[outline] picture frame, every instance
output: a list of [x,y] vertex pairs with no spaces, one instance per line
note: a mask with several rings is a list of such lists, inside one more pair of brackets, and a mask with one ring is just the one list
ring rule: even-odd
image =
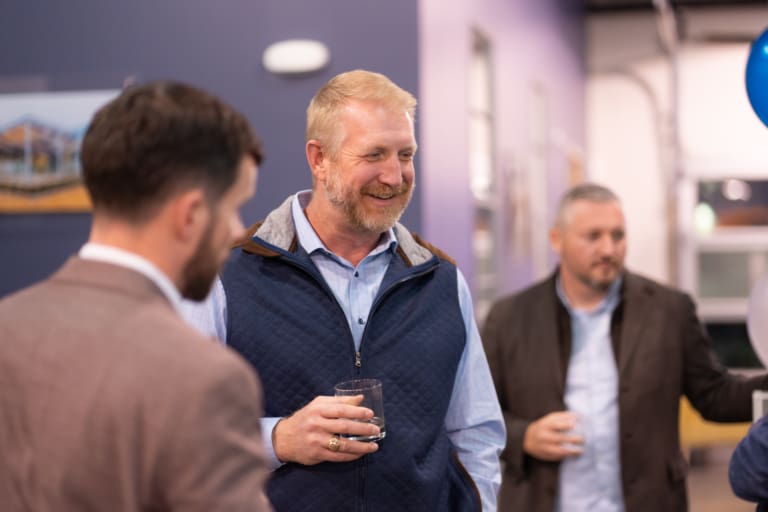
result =
[[91,205],[87,192],[83,186],[79,156],[80,146],[93,114],[101,107],[120,93],[120,89],[106,90],[0,94],[0,213],[41,213],[90,211]]

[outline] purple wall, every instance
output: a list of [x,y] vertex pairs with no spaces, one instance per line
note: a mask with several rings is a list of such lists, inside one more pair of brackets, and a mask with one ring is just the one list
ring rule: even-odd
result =
[[[507,203],[518,183],[509,177],[525,171],[530,155],[530,89],[535,85],[543,87],[547,95],[552,138],[584,147],[584,54],[582,12],[573,0],[463,0],[448,3],[437,0],[326,0],[320,3],[303,0],[260,1],[146,0],[118,3],[93,0],[74,0],[70,2],[11,2],[0,17],[0,41],[7,50],[0,59],[0,92],[56,91],[119,88],[128,76],[142,81],[164,78],[184,80],[213,91],[247,114],[264,141],[267,153],[255,199],[244,208],[245,222],[256,221],[291,192],[311,185],[303,150],[305,109],[312,94],[333,74],[358,67],[383,72],[420,99],[416,125],[421,148],[417,157],[417,193],[402,221],[456,258],[472,285],[473,274],[471,249],[472,199],[469,190],[467,142],[467,72],[473,28],[481,31],[491,40],[494,55],[497,135],[495,153],[504,208],[499,235],[501,288],[506,291],[527,284],[537,274],[533,234],[547,226],[530,226],[522,238],[518,230],[524,205]],[[49,274],[88,237],[88,214],[0,215],[0,297]],[[263,70],[260,61],[264,48],[275,41],[295,37],[317,38],[330,46],[331,67],[315,75],[299,78],[276,77]],[[544,199],[539,204],[548,214],[567,181],[562,149],[554,146],[548,152]]]
[[[217,93],[246,114],[264,141],[267,157],[261,171],[256,197],[243,211],[246,224],[261,218],[292,191],[310,186],[311,180],[303,151],[305,109],[313,93],[330,77],[347,69],[364,68],[382,72],[415,95],[418,91],[417,3],[412,0],[325,0],[321,3],[302,0],[259,1],[247,0],[208,1],[186,0],[107,2],[96,0],[74,0],[70,2],[11,2],[4,6],[0,22],[0,42],[5,49],[0,60],[0,92],[23,92],[120,88],[125,78],[134,75],[138,80],[173,79],[187,81]],[[48,275],[85,241],[89,227],[89,214],[33,215],[0,215],[0,296]],[[319,39],[327,44],[332,54],[330,67],[315,75],[299,78],[284,78],[271,75],[261,67],[262,50],[275,41],[297,37]],[[405,224],[421,232],[421,188],[403,219]]]
[[[469,189],[468,152],[468,76],[473,30],[478,30],[490,41],[493,55],[496,132],[494,154],[499,186],[497,191],[502,221],[498,231],[499,285],[501,293],[528,285],[542,269],[551,269],[546,241],[546,233],[554,203],[568,183],[566,155],[572,148],[584,148],[584,85],[586,78],[582,3],[569,0],[462,0],[451,2],[420,0],[421,147],[421,186],[429,192],[423,195],[423,215],[426,237],[457,259],[471,286],[474,278],[471,238],[473,215],[473,200]],[[535,121],[531,103],[532,91],[536,86],[546,92],[548,108],[548,141],[545,176],[536,175],[531,161],[536,148],[530,132]],[[538,198],[528,192],[539,179],[543,196]],[[541,225],[534,225],[536,208],[543,211]]]

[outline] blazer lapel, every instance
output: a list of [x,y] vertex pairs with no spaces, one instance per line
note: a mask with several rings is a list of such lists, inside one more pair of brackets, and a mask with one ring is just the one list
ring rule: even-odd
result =
[[620,379],[628,370],[638,348],[643,343],[658,338],[657,330],[660,324],[658,316],[660,312],[658,308],[653,308],[653,299],[651,291],[645,287],[631,273],[624,273],[624,290],[622,295],[623,315],[619,343],[619,362],[618,367]]
[[570,355],[571,339],[569,318],[555,291],[555,280],[554,276],[549,281],[546,291],[548,300],[532,301],[541,303],[544,307],[535,309],[535,316],[533,324],[539,326],[538,360],[545,363],[537,366],[531,370],[541,373],[542,381],[555,384],[554,395],[560,397],[564,396],[566,374]]

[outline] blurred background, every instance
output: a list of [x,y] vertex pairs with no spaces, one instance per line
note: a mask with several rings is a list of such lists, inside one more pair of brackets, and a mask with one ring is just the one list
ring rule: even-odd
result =
[[[417,190],[402,222],[456,258],[473,289],[480,323],[492,300],[547,275],[556,263],[546,238],[560,193],[573,183],[589,179],[612,187],[623,200],[628,226],[628,268],[691,292],[724,363],[741,372],[763,367],[749,344],[746,325],[749,292],[768,267],[768,130],[751,109],[745,89],[745,68],[752,43],[768,25],[767,1],[510,0],[336,0],[226,1],[180,0],[113,2],[78,0],[5,2],[0,29],[0,164],[18,149],[2,99],[6,95],[116,90],[128,84],[156,79],[179,79],[214,91],[247,115],[264,142],[267,157],[261,171],[257,196],[243,211],[247,225],[259,219],[292,192],[312,184],[303,151],[305,109],[313,93],[334,74],[358,67],[382,72],[418,97]],[[5,208],[0,215],[0,297],[50,274],[87,239],[88,211],[66,211],[50,206],[33,211]],[[729,494],[724,467],[733,444],[746,431],[747,425],[720,427],[704,423],[684,404],[680,427],[691,464],[691,510],[753,510]],[[311,39],[323,44],[329,58],[319,69],[290,73],[266,69],[262,59],[269,45],[292,39]]]

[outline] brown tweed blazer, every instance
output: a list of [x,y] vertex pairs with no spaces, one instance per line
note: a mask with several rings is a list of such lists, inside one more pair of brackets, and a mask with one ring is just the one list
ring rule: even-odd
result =
[[[680,396],[686,395],[695,408],[707,419],[714,421],[747,421],[751,419],[751,394],[753,389],[768,388],[768,375],[747,379],[730,373],[720,364],[696,315],[694,305],[688,295],[627,272],[624,277],[620,303],[612,317],[611,336],[619,375],[618,392],[621,475],[626,511],[682,512],[687,509],[685,482],[687,467],[680,448],[678,422]],[[524,454],[522,447],[524,433],[529,423],[553,411],[565,410],[564,389],[571,344],[569,315],[556,296],[555,280],[554,276],[519,293],[500,300],[493,307],[483,328],[482,337],[504,416],[508,435],[502,458],[505,467],[499,499],[499,512],[553,512],[559,464],[538,460]]]
[[261,390],[250,367],[225,348],[198,334],[181,320],[157,287],[144,276],[119,266],[73,258],[51,278],[0,301],[0,507],[4,512],[133,511],[270,511],[262,489],[268,474],[260,432]]

